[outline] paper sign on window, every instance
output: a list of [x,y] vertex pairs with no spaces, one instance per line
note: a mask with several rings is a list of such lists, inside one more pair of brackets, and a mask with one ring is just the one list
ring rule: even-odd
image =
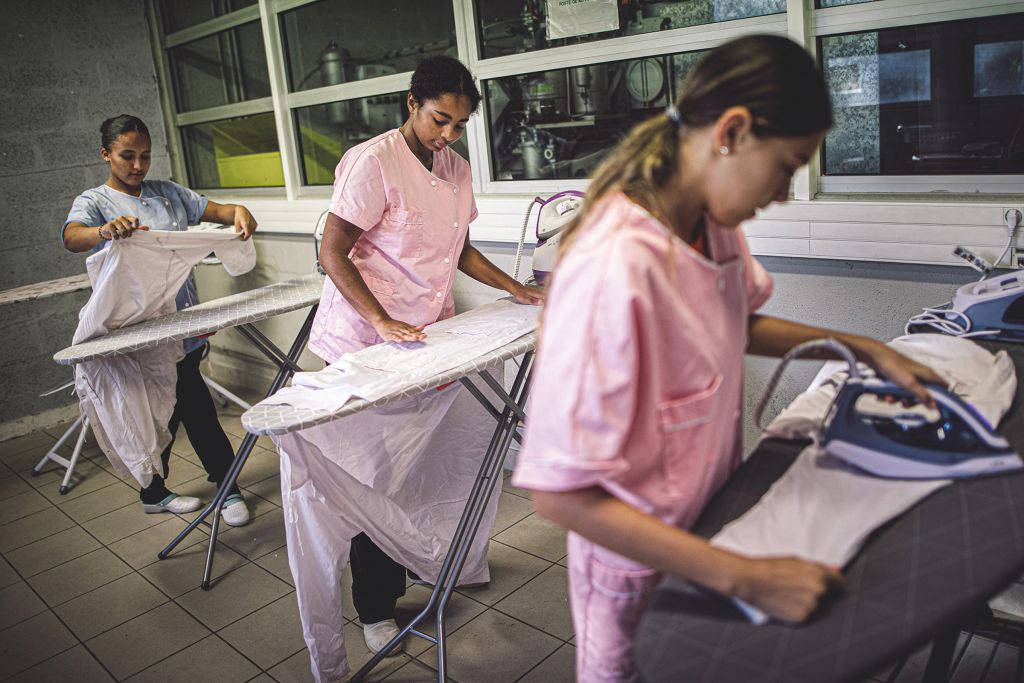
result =
[[547,0],[547,36],[549,40],[571,37],[619,29],[619,18],[616,0]]

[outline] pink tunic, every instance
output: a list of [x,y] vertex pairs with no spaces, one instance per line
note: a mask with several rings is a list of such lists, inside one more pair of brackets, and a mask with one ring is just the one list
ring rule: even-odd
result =
[[[512,482],[533,490],[562,491],[599,486],[624,501],[671,524],[690,528],[707,502],[739,463],[744,353],[747,343],[747,317],[767,300],[773,286],[769,275],[749,254],[741,231],[708,224],[707,239],[712,259],[703,257],[625,195],[615,194],[602,201],[557,269],[548,293],[523,445]],[[577,641],[577,676],[580,681],[634,681],[632,641],[637,621],[659,576],[651,569],[570,533],[569,543],[570,591]]]
[[[434,154],[432,171],[428,171],[410,149],[398,128],[349,149],[338,163],[330,212],[364,230],[349,255],[372,293],[392,318],[415,325],[428,324],[454,315],[452,285],[470,222],[476,218],[469,163],[449,148]],[[309,350],[331,363],[344,354],[382,341],[372,326],[354,310],[328,277],[311,331]]]

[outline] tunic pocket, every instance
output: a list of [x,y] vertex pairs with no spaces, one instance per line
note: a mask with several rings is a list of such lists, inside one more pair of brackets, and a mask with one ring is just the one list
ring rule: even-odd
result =
[[422,254],[424,241],[424,215],[423,211],[391,208],[384,215],[379,226],[379,231],[375,238],[377,245],[386,253],[399,260],[419,258]]
[[714,457],[719,440],[716,428],[717,394],[723,379],[721,374],[716,374],[708,388],[684,397],[661,402],[657,408],[663,446],[662,455],[667,491],[671,497],[676,498],[697,494],[703,491],[705,482],[716,466]]

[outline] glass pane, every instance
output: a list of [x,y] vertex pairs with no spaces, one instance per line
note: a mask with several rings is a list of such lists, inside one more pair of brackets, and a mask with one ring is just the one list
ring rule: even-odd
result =
[[859,4],[876,1],[878,0],[818,0],[816,6],[818,8],[826,8],[846,5]]
[[580,178],[589,176],[604,156],[632,125],[652,115],[660,114],[676,98],[680,84],[703,53],[689,52],[505,77],[484,82],[485,106],[490,133],[493,180]]
[[181,131],[188,174],[191,185],[198,188],[219,188],[284,186],[284,178],[273,113],[262,114],[182,127]]
[[183,112],[270,96],[268,69],[260,22],[256,21],[239,27],[170,49],[168,52],[178,111]]
[[[640,3],[598,0],[597,5],[607,4],[606,8],[597,9],[607,28],[595,31],[591,24],[581,25],[574,30],[573,24],[558,14],[567,3],[562,0],[476,0],[477,27],[481,59],[622,36],[647,33],[737,19],[783,13],[786,9],[786,0],[659,0]],[[556,13],[552,22],[552,7]]]
[[841,175],[902,174],[1008,174],[1024,172],[1024,13],[825,37],[819,40],[820,55],[833,97],[836,124],[826,139],[824,150],[824,173]]
[[[308,185],[325,185],[334,183],[334,171],[342,155],[348,150],[358,144],[387,131],[401,126],[408,117],[406,105],[406,91],[311,106],[294,110],[300,150],[303,161],[303,182]],[[465,134],[451,148],[468,160],[468,151]]]
[[418,62],[426,56],[444,54],[457,57],[453,12],[450,0],[430,2],[411,2],[400,0],[390,0],[367,3],[362,0],[324,0],[280,14],[288,66],[290,91],[298,91],[414,70]]
[[162,0],[161,5],[165,33],[169,34],[189,27],[248,6],[256,5],[258,0]]

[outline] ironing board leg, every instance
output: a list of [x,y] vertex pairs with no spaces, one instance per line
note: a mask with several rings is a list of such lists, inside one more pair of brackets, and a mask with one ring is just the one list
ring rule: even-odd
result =
[[31,472],[33,476],[37,476],[42,473],[42,469],[50,459],[56,460],[55,456],[59,457],[58,451],[70,437],[73,432],[81,425],[84,419],[84,415],[80,414],[78,418],[72,423],[60,438],[47,452]]
[[960,631],[958,626],[940,634],[933,642],[925,670],[921,679],[922,683],[947,683],[950,673],[950,668]]
[[[519,416],[527,398],[532,353],[527,353],[509,393],[501,398],[507,404],[500,416],[483,459],[480,470],[468,497],[465,509],[457,526],[434,587],[426,605],[406,626],[350,679],[354,683],[362,681],[410,632],[437,645],[438,681],[444,683],[447,675],[446,642],[444,619],[445,610],[456,585],[491,496],[500,477],[500,470],[519,423]],[[436,605],[437,637],[432,637],[417,631],[415,627],[429,617]],[[479,400],[484,397],[478,392],[470,392]],[[464,377],[463,384],[471,384]],[[501,395],[505,393],[499,386]]]
[[[158,559],[165,559],[179,543],[211,514],[213,515],[207,558],[201,584],[202,590],[209,590],[222,506],[236,482],[239,474],[254,446],[258,437],[248,433],[243,440],[233,461],[212,502],[158,554]],[[271,353],[265,354],[280,368],[267,392],[266,397],[276,393],[292,375],[298,359],[306,345],[318,305],[313,305],[286,356],[275,347],[274,351],[288,361],[282,362]],[[240,325],[240,329],[249,329],[249,325]],[[258,343],[257,348],[264,350]]]
[[74,449],[59,490],[60,495],[64,495],[68,492],[70,482],[84,445],[89,426],[88,420],[84,415],[79,418],[81,425],[78,437]]

